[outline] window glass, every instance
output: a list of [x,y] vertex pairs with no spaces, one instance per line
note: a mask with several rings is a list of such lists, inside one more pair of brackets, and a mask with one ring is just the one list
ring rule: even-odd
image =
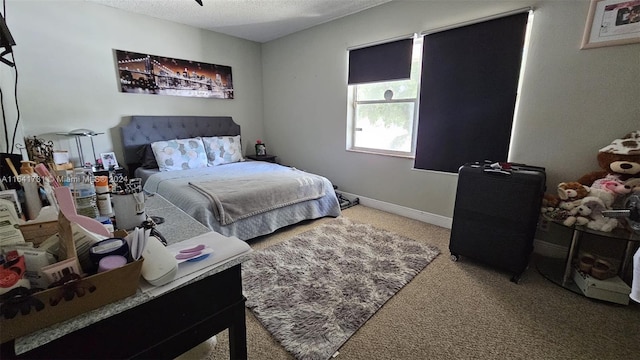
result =
[[357,147],[406,152],[411,152],[412,134],[413,121],[407,121],[413,117],[415,106],[414,102],[403,102],[405,103],[381,104],[363,104],[357,107],[356,122],[356,129],[354,142]]

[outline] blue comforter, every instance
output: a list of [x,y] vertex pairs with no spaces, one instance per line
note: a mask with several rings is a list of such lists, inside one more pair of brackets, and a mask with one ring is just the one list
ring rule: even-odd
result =
[[292,172],[292,168],[272,163],[255,161],[240,162],[199,169],[195,169],[154,173],[146,179],[144,186],[145,192],[159,194],[197,220],[211,229],[226,236],[235,236],[243,240],[251,239],[259,236],[268,234],[282,227],[297,223],[303,220],[312,219],[328,216],[336,217],[340,215],[340,207],[331,183],[327,178],[320,177],[325,190],[324,195],[316,199],[306,200],[270,210],[223,225],[216,219],[216,212],[208,197],[189,185],[190,182],[196,182],[227,181],[231,179],[254,177],[258,179],[266,174],[288,174]]

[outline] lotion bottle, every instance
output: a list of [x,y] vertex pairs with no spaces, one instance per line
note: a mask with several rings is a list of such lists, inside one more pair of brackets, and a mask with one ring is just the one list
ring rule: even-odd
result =
[[42,208],[42,203],[40,198],[39,183],[39,178],[31,165],[36,163],[32,161],[21,161],[19,180],[25,192],[25,199],[26,209],[25,213],[27,217],[27,220],[33,220],[37,218]]
[[105,216],[109,216],[113,215],[113,211],[111,203],[111,199],[109,185],[109,180],[108,176],[95,176],[95,187],[97,198],[97,204],[99,211],[100,215]]

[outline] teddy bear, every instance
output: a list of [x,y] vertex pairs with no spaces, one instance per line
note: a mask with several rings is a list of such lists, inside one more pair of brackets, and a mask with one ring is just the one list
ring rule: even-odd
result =
[[541,204],[541,213],[544,213],[543,214],[547,212],[552,211],[558,207],[561,201],[559,197],[557,195],[548,193],[544,193],[543,196]]
[[558,184],[557,189],[558,196],[561,200],[557,207],[566,210],[570,210],[574,208],[580,204],[581,199],[587,197],[590,193],[590,187],[584,185],[578,182],[562,182]]
[[577,182],[563,182],[557,185],[557,195],[555,194],[545,193],[542,200],[541,213],[550,219],[562,222],[571,217],[570,210],[580,205],[581,199],[589,195],[590,188]]
[[636,178],[628,179],[629,180],[625,181],[625,185],[630,187],[631,191],[631,193],[636,194],[640,194],[640,177]]
[[591,186],[597,181],[603,179],[612,180],[616,180],[627,186],[633,191],[640,191],[640,152],[640,130],[636,130],[631,132],[619,139],[612,140],[612,143],[602,148],[598,151],[597,158],[600,170],[588,173],[579,178],[577,181],[584,185]]
[[602,211],[607,209],[604,202],[598,196],[588,196],[580,200],[581,204],[570,211],[571,216],[564,220],[563,224],[567,226],[580,225],[585,225],[590,229],[606,232],[610,232],[618,226],[618,220],[614,218],[610,218],[603,215]]
[[557,221],[562,222],[567,219],[570,215],[568,209],[563,209],[559,207],[562,202],[558,195],[549,193],[544,193],[541,206],[541,212],[546,218]]

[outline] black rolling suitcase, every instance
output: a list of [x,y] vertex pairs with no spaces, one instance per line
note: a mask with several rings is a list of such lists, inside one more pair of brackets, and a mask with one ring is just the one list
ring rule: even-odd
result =
[[545,189],[546,177],[544,168],[519,164],[483,162],[466,164],[459,169],[459,173],[449,248],[452,260],[457,261],[460,256],[471,258],[513,274],[512,281],[517,283],[528,265],[533,248],[533,243],[543,195]]

